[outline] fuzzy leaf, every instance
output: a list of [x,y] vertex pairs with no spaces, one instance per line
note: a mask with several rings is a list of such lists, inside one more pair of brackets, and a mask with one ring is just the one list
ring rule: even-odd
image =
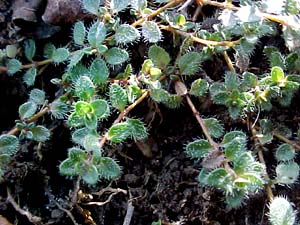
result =
[[127,6],[129,2],[128,1],[120,0],[111,0],[110,5],[111,10],[115,13],[117,13],[125,9]]
[[22,65],[20,61],[16,59],[11,59],[8,61],[7,68],[8,75],[12,75],[19,71],[20,70]]
[[90,76],[95,85],[100,84],[106,84],[106,82],[109,76],[109,71],[104,60],[99,58],[96,58],[93,62],[90,67]]
[[237,208],[241,206],[242,206],[243,202],[244,199],[246,194],[244,190],[233,190],[235,191],[231,194],[226,195],[226,196],[225,200],[228,206],[232,208]]
[[94,164],[97,168],[99,175],[100,178],[111,179],[113,179],[119,176],[121,171],[121,169],[119,165],[112,159],[108,157],[102,157],[98,158],[94,158]]
[[268,217],[271,224],[272,225],[294,225],[296,220],[296,213],[293,209],[292,205],[291,204],[286,198],[282,197],[275,197],[271,202],[269,206],[269,210]]
[[128,87],[127,85],[128,101],[131,103],[133,103],[136,99],[140,97],[142,93],[141,89],[136,85],[129,85]]
[[240,131],[230,131],[232,132],[228,132],[227,135],[226,133],[223,139],[222,144],[224,145],[231,142],[232,140],[236,138],[240,138],[240,142],[241,141],[243,140],[245,143],[246,139],[246,134]]
[[105,118],[109,115],[110,111],[108,103],[105,100],[99,99],[95,100],[94,100],[90,103],[94,110],[94,114],[96,115],[97,119],[101,119]]
[[69,105],[64,102],[63,102],[59,100],[54,100],[50,105],[50,110],[51,116],[52,116],[56,119],[65,119],[67,114],[69,111]]
[[203,119],[203,121],[211,136],[215,138],[218,138],[222,136],[224,132],[223,124],[222,126],[221,124],[217,119],[213,118],[209,118],[207,119]]
[[99,137],[96,135],[92,134],[88,134],[84,137],[83,141],[83,145],[84,149],[88,150],[89,151],[101,151],[100,147],[99,146]]
[[253,88],[256,86],[257,86],[258,82],[258,78],[255,74],[248,72],[244,72],[242,76],[243,78],[243,84],[248,87]]
[[19,142],[16,136],[8,134],[3,134],[1,135],[0,136],[0,154],[6,154],[10,156],[16,153],[18,149],[19,143]]
[[64,48],[60,48],[56,49],[52,55],[52,57],[51,57],[55,63],[60,63],[67,60],[69,57],[69,53],[68,49]]
[[289,162],[291,163],[282,163],[277,165],[276,170],[276,178],[278,183],[285,184],[292,184],[296,182],[298,178],[299,174],[299,168],[298,164],[294,162]]
[[62,162],[61,162],[59,166],[59,170],[62,175],[68,176],[72,176],[76,175],[76,172],[74,166],[75,168],[75,162],[72,160],[68,158],[66,159]]
[[125,122],[121,123],[119,123],[114,125],[109,129],[108,134],[108,139],[112,142],[116,143],[120,143],[124,141],[129,137],[131,136],[131,130],[129,124]]
[[225,80],[224,84],[225,84],[227,90],[231,90],[238,89],[240,84],[240,81],[237,75],[238,74],[236,74],[232,72],[227,72],[225,75]]
[[37,75],[37,69],[35,68],[31,68],[27,70],[23,77],[23,81],[28,87],[33,85],[35,81],[35,79]]
[[209,152],[212,148],[212,147],[207,140],[200,139],[189,143],[186,147],[186,153],[192,158],[197,158],[199,159],[205,157]]
[[30,101],[34,102],[38,105],[43,105],[45,101],[45,92],[39,89],[35,89],[37,88],[33,89],[32,89],[29,96]]
[[140,11],[146,8],[147,6],[147,0],[130,0],[130,5],[131,3],[132,8],[138,11]]
[[97,129],[98,121],[97,123],[97,118],[95,114],[88,114],[86,115],[85,115],[84,119],[85,125],[86,127],[92,130]]
[[109,93],[110,101],[113,107],[119,109],[117,110],[123,111],[125,108],[127,104],[127,99],[128,101],[126,90],[121,87],[120,85],[116,84],[112,84],[110,87]]
[[31,101],[30,101],[23,103],[19,108],[19,114],[21,119],[26,119],[31,117],[32,116],[33,116],[37,109],[37,104]]
[[97,183],[99,175],[97,170],[96,166],[92,165],[88,165],[86,169],[84,174],[80,174],[82,175],[82,179],[88,184],[92,185]]
[[231,161],[235,161],[239,159],[238,158],[245,150],[245,141],[242,139],[238,137],[237,137],[225,145],[225,155],[227,159]]
[[33,135],[32,139],[39,142],[43,142],[49,139],[50,135],[50,132],[46,127],[38,125],[39,126],[36,126],[29,130],[31,131]]
[[202,62],[201,54],[197,52],[189,52],[179,58],[178,62],[178,66],[181,74],[184,75],[193,75],[199,70],[201,62]]
[[88,157],[86,153],[86,151],[85,153],[82,149],[75,147],[71,147],[73,148],[68,149],[68,158],[70,158],[74,163],[81,162],[87,159]]
[[83,146],[84,142],[84,138],[89,134],[91,134],[91,130],[85,127],[84,128],[78,129],[73,132],[72,136],[72,140],[73,142],[82,146]]
[[91,13],[92,14],[97,15],[98,13],[99,6],[100,2],[100,0],[83,0],[83,5],[84,9]]
[[225,185],[226,181],[226,179],[228,175],[227,171],[223,168],[218,168],[209,173],[207,177],[207,181],[208,185],[218,188],[223,187]]
[[85,76],[82,76],[76,81],[75,86],[75,92],[76,96],[77,96],[84,100],[88,100],[89,99],[94,95],[95,91],[95,87],[93,83],[89,77]]
[[170,58],[169,54],[162,48],[156,45],[152,45],[149,49],[148,53],[148,57],[150,58],[154,65],[158,67],[159,68],[164,69],[169,64],[171,59]]
[[109,64],[114,65],[122,64],[123,63],[129,59],[129,55],[127,51],[117,47],[112,47],[114,48],[111,48],[107,51],[104,54],[105,59]]
[[155,43],[161,40],[161,32],[158,26],[155,22],[151,21],[145,21],[142,25],[142,34],[145,39],[151,43]]
[[77,65],[84,55],[84,51],[83,50],[79,50],[75,52],[70,56],[69,60],[70,58],[70,61],[68,67],[71,68]]
[[35,41],[31,39],[29,39],[25,41],[25,47],[24,51],[25,53],[25,57],[30,61],[32,61],[33,56],[34,57],[36,50],[36,48]]
[[53,55],[56,49],[54,45],[49,43],[47,43],[44,47],[44,57],[48,59],[52,58]]
[[[17,45],[7,45],[5,49],[6,55],[8,58],[15,58],[18,52]],[[2,54],[0,58],[2,59]]]
[[277,161],[287,161],[292,160],[295,156],[295,152],[294,148],[290,145],[286,143],[285,143],[283,144],[282,144],[278,147],[276,151],[276,156],[275,154]]
[[106,28],[104,23],[97,20],[90,28],[88,32],[88,41],[91,46],[95,48],[96,48],[101,45],[104,40],[105,40],[106,34]]
[[271,73],[272,81],[278,83],[284,80],[284,71],[282,70],[283,69],[277,66],[276,66],[271,69]]
[[84,118],[76,113],[74,111],[73,114],[72,112],[68,118],[68,124],[70,127],[74,127],[74,128],[83,126],[84,124]]
[[146,138],[147,138],[148,135],[147,130],[144,124],[144,123],[137,119],[128,119],[127,122],[131,131],[130,130],[131,136],[134,140],[142,140]]
[[121,24],[123,25],[120,25],[116,31],[116,32],[114,37],[118,45],[119,44],[127,44],[133,42],[139,38],[140,36],[139,31],[134,27],[130,25],[126,24]]
[[73,30],[73,39],[75,43],[76,44],[80,45],[84,45],[85,36],[86,32],[86,29],[83,22],[81,21],[79,21],[75,23]]
[[249,22],[258,22],[262,20],[262,18],[259,13],[259,11],[255,6],[249,5],[242,5],[238,11],[237,10],[236,15],[242,22],[246,23]]
[[209,85],[207,81],[204,79],[200,79],[202,78],[195,80],[194,80],[191,86],[191,88],[189,92],[190,94],[198,97],[202,97],[208,90],[209,89]]

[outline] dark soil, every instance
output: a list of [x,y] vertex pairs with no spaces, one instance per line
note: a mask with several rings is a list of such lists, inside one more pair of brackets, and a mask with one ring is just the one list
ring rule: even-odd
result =
[[[129,202],[131,202],[134,208],[131,225],[147,225],[160,219],[164,225],[194,225],[198,224],[215,225],[219,224],[242,225],[268,224],[265,214],[267,210],[267,198],[264,190],[246,200],[244,206],[238,209],[228,209],[223,200],[224,196],[216,190],[200,186],[197,181],[198,170],[200,163],[190,159],[184,152],[185,144],[202,135],[199,127],[190,109],[184,105],[178,110],[170,110],[161,105],[157,108],[146,101],[133,110],[131,114],[146,121],[155,116],[149,131],[150,139],[142,147],[150,149],[152,154],[151,158],[145,156],[136,143],[131,142],[121,145],[106,147],[106,154],[116,159],[123,168],[122,176],[110,183],[103,180],[97,185],[92,187],[81,184],[81,189],[84,194],[89,195],[100,191],[107,187],[126,190],[127,194],[121,192],[113,196],[109,202],[102,206],[90,205],[83,199],[79,204],[69,208],[74,188],[76,184],[76,179],[69,179],[59,174],[58,167],[59,163],[66,158],[68,148],[72,146],[69,130],[65,126],[64,121],[54,123],[47,119],[42,122],[52,129],[52,139],[40,146],[27,142],[23,142],[20,150],[7,167],[4,181],[0,185],[0,214],[6,218],[12,223],[23,225],[31,224],[26,217],[17,212],[7,200],[7,188],[11,190],[12,195],[21,208],[33,214],[42,218],[42,224],[67,225],[74,224],[67,213],[60,208],[68,209],[74,217],[78,224],[117,225],[123,224]],[[0,79],[0,116],[1,120],[0,131],[4,133],[13,127],[18,116],[18,106],[27,100],[26,88],[17,76],[11,77],[1,74]],[[0,1],[0,48],[16,42],[19,38],[11,22],[11,6],[10,1]],[[233,122],[226,114],[222,113],[223,107],[212,106],[209,102],[203,103],[197,99],[193,99],[201,113],[206,116],[217,115],[228,128],[247,129],[243,121]],[[37,87],[45,89],[50,98],[54,98],[56,89],[54,85],[49,86],[49,80],[62,72],[62,67],[48,67],[45,72],[48,76],[38,78]],[[220,79],[226,66],[221,58],[215,57],[213,61],[204,64],[203,73],[209,74],[214,81]],[[275,190],[276,194],[288,194],[289,199],[295,203],[295,209],[300,207],[300,188],[298,184],[288,188],[280,187]],[[60,44],[59,40],[64,39],[71,28],[67,27],[46,40],[40,40],[41,44],[50,41]],[[139,49],[132,47],[131,57],[141,58],[141,53],[148,47],[138,42]],[[268,67],[267,61],[253,60],[254,64],[263,71]],[[105,193],[100,197],[94,194],[92,202],[104,202],[110,195]],[[282,114],[289,115],[289,110],[284,108],[285,112],[278,110],[274,112],[274,118]],[[260,59],[262,53],[258,50],[252,59]],[[272,153],[267,153],[268,163],[272,164]],[[293,118],[286,123],[292,126],[297,118]],[[262,42],[274,42],[273,38]],[[299,109],[299,105],[294,105],[295,110]],[[149,112],[149,107],[155,111]],[[164,43],[168,42],[166,37]]]

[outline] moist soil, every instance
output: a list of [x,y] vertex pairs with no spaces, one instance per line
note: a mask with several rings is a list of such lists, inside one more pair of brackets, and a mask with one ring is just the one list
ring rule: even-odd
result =
[[[132,111],[130,115],[146,121],[149,126],[149,139],[142,143],[128,142],[124,144],[104,147],[107,155],[116,159],[122,167],[122,175],[117,179],[110,182],[103,180],[94,186],[80,185],[81,201],[77,204],[71,204],[74,195],[73,191],[76,186],[76,178],[69,178],[59,175],[58,164],[67,157],[67,149],[72,147],[70,132],[63,121],[53,121],[48,118],[44,118],[39,121],[52,130],[51,140],[41,145],[29,142],[23,142],[18,153],[14,157],[7,167],[4,177],[4,181],[0,184],[0,214],[9,221],[0,224],[17,224],[24,225],[31,224],[26,216],[20,214],[7,199],[7,193],[8,189],[18,205],[24,210],[43,219],[41,224],[68,225],[75,224],[71,217],[79,224],[116,225],[122,224],[131,205],[134,209],[130,225],[147,225],[160,219],[162,224],[168,225],[193,225],[200,224],[215,225],[219,224],[244,225],[269,224],[266,217],[267,207],[267,198],[264,189],[248,198],[242,207],[235,209],[228,208],[224,202],[224,196],[218,190],[200,186],[197,181],[197,177],[200,167],[200,163],[187,157],[184,150],[186,144],[196,138],[202,137],[202,133],[192,113],[185,103],[178,109],[171,110],[146,100]],[[18,115],[18,106],[27,100],[27,89],[17,75],[10,77],[5,74],[0,74],[0,116],[1,120],[0,130],[3,134],[13,128]],[[0,4],[0,48],[4,48],[8,44],[16,43],[20,36],[11,21],[11,3],[3,0]],[[229,117],[224,108],[215,106],[210,103],[192,99],[200,112],[205,116],[215,116],[225,124],[225,128],[234,129],[241,129],[248,133],[244,120],[232,121]],[[37,80],[36,87],[46,90],[49,100],[54,99],[56,90],[55,85],[49,85],[49,80],[62,73],[63,67],[49,66]],[[252,57],[250,67],[255,67],[262,71],[269,67],[262,53],[263,46],[271,43],[283,48],[281,38],[264,38]],[[203,72],[211,75],[212,80],[220,80],[226,65],[221,57],[215,57],[209,62],[204,63]],[[274,191],[276,195],[287,195],[297,209],[300,204],[300,186],[297,184],[290,187],[275,187]],[[279,108],[272,111],[270,117],[277,118],[281,115],[285,115],[282,119],[292,128],[296,129],[295,124],[299,121],[291,110]],[[59,40],[64,40],[70,30],[70,26],[65,26],[59,32],[46,39],[38,40],[37,43],[42,46],[45,42],[50,42],[63,45]],[[141,58],[139,53],[148,48],[147,44],[138,43],[131,49],[132,58]],[[272,152],[264,152],[269,171],[274,170],[274,160]],[[109,198],[111,192],[99,193],[103,190],[109,189],[122,190]],[[23,32],[21,38],[34,37],[32,33]],[[161,47],[170,48],[166,37]],[[296,104],[291,107],[297,111],[300,107]],[[142,149],[147,149],[149,154],[143,153]],[[107,200],[107,204],[96,205]]]

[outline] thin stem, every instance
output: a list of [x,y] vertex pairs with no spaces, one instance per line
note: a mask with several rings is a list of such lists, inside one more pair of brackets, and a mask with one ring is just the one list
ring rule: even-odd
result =
[[132,24],[132,26],[136,27],[137,26],[141,24],[145,21],[147,20],[145,19],[149,19],[158,15],[164,11],[168,8],[172,7],[180,3],[186,1],[184,0],[173,0],[171,1],[165,5],[161,7],[154,11],[146,17],[141,18]]
[[[34,122],[35,121],[47,113],[50,109],[50,108],[51,107],[47,106],[45,107],[37,113],[27,120],[25,121],[29,123],[31,122]],[[16,127],[12,128],[7,134],[14,135],[16,135],[20,130]]]
[[280,134],[273,132],[273,136],[280,140],[293,146],[296,150],[300,150],[300,146],[292,141],[285,137]]
[[231,60],[226,51],[224,51],[223,54],[223,56],[230,70],[230,71],[235,73],[235,69]]
[[[150,92],[149,90],[146,90],[136,101],[127,107],[124,111],[120,112],[119,116],[117,118],[114,122],[113,124],[117,124],[118,123],[132,110],[148,96]],[[99,147],[102,148],[108,139],[108,132],[106,132],[104,136],[102,138],[99,143]]]
[[176,33],[180,35],[185,37],[189,37],[195,42],[208,46],[223,46],[232,47],[240,43],[240,39],[233,41],[214,41],[202,39],[195,36],[193,35],[195,34],[185,32],[180,30],[177,30],[171,27],[172,26],[167,26],[161,25],[160,27],[165,30]]
[[[259,147],[257,147],[258,152],[258,156],[260,163],[264,165],[265,169],[267,168],[266,165],[262,151],[262,148],[260,147],[256,137],[257,132],[255,128],[250,124],[252,136],[254,137],[254,144]],[[269,183],[270,179],[266,169],[264,175],[266,181],[268,181],[265,185],[265,187],[267,194],[269,200],[272,200],[274,197],[274,195],[271,188],[271,184]]]

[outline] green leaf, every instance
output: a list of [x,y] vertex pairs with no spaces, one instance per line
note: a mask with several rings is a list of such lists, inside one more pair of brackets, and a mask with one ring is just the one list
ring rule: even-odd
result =
[[88,134],[84,136],[83,142],[83,146],[85,150],[92,151],[101,151],[100,147],[99,146],[99,137],[96,135],[92,134]]
[[81,21],[79,21],[75,23],[73,31],[73,39],[75,43],[75,44],[80,45],[84,45],[85,36],[86,32],[86,29],[83,22]]
[[189,143],[186,147],[186,153],[192,158],[197,158],[199,159],[205,157],[209,153],[212,148],[212,147],[207,140],[201,139]]
[[209,173],[207,177],[207,181],[208,185],[218,188],[220,188],[224,187],[225,184],[226,186],[226,182],[229,174],[227,172],[224,168],[218,168]]
[[295,156],[295,152],[294,147],[289,144],[286,143],[282,144],[277,148],[275,156],[276,156],[277,161],[287,161],[292,160]]
[[52,55],[51,59],[52,58],[54,62],[55,63],[60,63],[67,60],[69,57],[69,53],[68,49],[64,48],[59,48],[57,49],[56,49]]
[[269,213],[267,214],[269,218],[271,225],[294,225],[296,220],[296,213],[293,209],[292,205],[286,198],[282,197],[275,197],[275,198],[271,200],[269,207]]
[[225,77],[225,83],[224,81],[227,90],[234,90],[239,88],[240,84],[240,80],[237,75],[236,73],[230,72],[226,72]]
[[70,61],[68,67],[71,68],[78,64],[80,60],[81,60],[84,55],[84,51],[83,50],[79,50],[75,52],[73,52],[73,53],[69,58]]
[[201,54],[197,52],[189,52],[184,55],[180,57],[177,63],[180,71],[181,75],[193,75],[199,70],[201,62],[202,62]]
[[46,127],[39,125],[37,126],[36,126],[30,129],[30,131],[31,131],[33,135],[32,139],[39,142],[43,142],[49,139],[50,135],[50,132]]
[[252,165],[255,161],[253,157],[250,152],[243,152],[235,159],[234,160],[234,171],[238,174],[242,174],[248,171],[253,168],[251,168]]
[[[8,58],[15,58],[18,52],[17,45],[15,44],[13,45],[7,45],[5,49],[6,55]],[[0,58],[1,58],[0,62],[2,59],[2,54]]]
[[222,136],[224,132],[223,124],[222,126],[221,124],[217,119],[213,118],[209,118],[207,119],[203,119],[203,121],[211,136],[215,138],[218,138]]
[[98,121],[97,123],[97,118],[95,114],[86,114],[84,117],[85,126],[92,130],[97,129]]
[[111,0],[110,5],[111,10],[115,13],[117,13],[123,10],[127,7],[128,3],[128,1],[120,0]]
[[233,139],[237,138],[241,138],[238,140],[245,142],[246,140],[246,136],[247,138],[246,134],[240,131],[232,131],[227,133],[226,133],[223,139],[222,144],[225,145],[228,143],[230,143]]
[[99,176],[96,166],[92,165],[88,165],[86,169],[84,174],[80,174],[82,175],[82,179],[88,184],[92,185],[97,183]]
[[100,178],[111,179],[117,178],[120,174],[121,170],[118,164],[112,159],[108,157],[101,157],[97,159],[94,159],[94,164],[97,168],[99,175]]
[[36,48],[35,41],[31,39],[29,39],[25,41],[25,47],[24,51],[25,53],[25,57],[30,61],[32,61],[33,56],[34,57],[36,50]]
[[7,68],[8,75],[12,75],[19,71],[20,70],[22,65],[20,61],[16,59],[11,59],[8,61]]
[[136,99],[140,97],[142,93],[141,89],[136,85],[131,85],[127,86],[128,101],[131,103],[133,103]]
[[253,88],[257,86],[258,84],[258,77],[254,74],[249,72],[245,72],[242,74],[243,80],[243,84],[248,87]]
[[118,45],[119,44],[127,44],[133,42],[139,38],[140,36],[139,31],[134,27],[130,25],[126,24],[121,24],[123,25],[120,25],[116,31],[116,32],[114,37]]
[[104,23],[97,20],[90,28],[88,32],[88,41],[91,46],[95,48],[96,48],[101,45],[104,40],[105,40],[106,34],[106,28]]
[[10,156],[16,153],[18,149],[19,143],[19,142],[16,136],[8,134],[3,134],[1,135],[0,136],[0,154],[6,154]]
[[161,37],[161,32],[158,26],[155,22],[151,21],[145,21],[142,25],[142,34],[143,36],[147,41],[151,43],[155,43],[161,40],[162,36]]
[[225,155],[228,160],[233,161],[239,160],[238,159],[238,158],[245,150],[245,141],[239,137],[238,137],[236,138],[235,138],[224,146],[225,150]]
[[95,85],[100,84],[106,84],[106,82],[109,76],[109,71],[104,60],[99,58],[96,58],[92,63],[90,67],[90,76]]
[[66,159],[62,162],[61,162],[59,166],[59,170],[62,175],[68,176],[72,176],[76,175],[75,166],[75,162],[72,160],[68,158]]
[[48,59],[51,59],[56,49],[56,48],[53,44],[47,43],[44,47],[44,57]]
[[128,101],[126,90],[121,87],[120,85],[116,84],[112,84],[110,87],[109,93],[110,101],[113,107],[119,109],[117,110],[123,111],[125,108],[127,104],[127,99]]
[[73,148],[68,149],[68,158],[70,158],[74,163],[74,164],[78,162],[81,162],[87,159],[88,157],[88,156],[82,149],[75,147],[71,147]]
[[276,66],[271,69],[271,73],[272,81],[278,83],[284,80],[284,70],[283,72],[282,68]]
[[291,163],[282,163],[277,165],[276,170],[276,178],[278,183],[285,184],[292,184],[296,182],[298,178],[299,174],[299,168],[298,164],[294,162],[289,162]]
[[198,97],[202,97],[208,90],[209,89],[209,85],[207,81],[204,79],[200,79],[202,78],[195,80],[194,80],[191,86],[191,88],[189,92],[190,94]]
[[35,83],[35,79],[37,75],[37,69],[35,68],[31,68],[27,70],[23,77],[23,81],[28,87],[33,85]]
[[93,83],[89,77],[85,76],[82,76],[76,81],[75,86],[75,95],[84,100],[89,100],[95,93],[95,87]]
[[120,143],[124,141],[129,137],[131,136],[131,128],[128,123],[124,122],[113,125],[109,130],[108,133],[108,139],[112,142],[116,143]]
[[96,115],[97,119],[102,119],[107,117],[110,113],[109,105],[108,104],[105,100],[99,99],[95,100],[94,100],[90,103],[94,110],[94,114]]
[[146,139],[148,135],[147,130],[144,124],[144,123],[137,119],[128,119],[127,122],[129,126],[130,130],[131,136],[134,140],[141,140]]
[[235,191],[231,194],[229,194],[225,196],[225,200],[229,207],[233,208],[237,208],[241,206],[242,206],[244,199],[246,195],[245,191],[243,190],[233,190]]
[[154,65],[161,69],[162,69],[166,68],[168,64],[169,64],[171,60],[169,54],[162,48],[156,45],[152,45],[149,49],[148,53],[148,57],[150,58]]
[[56,119],[65,119],[67,114],[68,112],[69,114],[69,105],[64,102],[63,102],[59,100],[54,100],[50,105],[50,110],[51,116],[52,116]]
[[45,92],[39,89],[35,89],[37,88],[33,89],[32,89],[29,96],[30,101],[31,101],[37,104],[38,105],[43,105],[45,101]]
[[104,54],[105,59],[109,64],[114,65],[122,64],[123,63],[129,59],[129,55],[127,51],[117,47],[112,47],[114,48],[111,48],[107,51]]
[[19,108],[19,114],[21,119],[25,119],[29,118],[34,115],[34,114],[36,111],[38,106],[37,105],[37,104],[31,101],[30,101],[23,103]]
[[84,9],[91,13],[92,14],[97,15],[98,13],[100,2],[100,0],[83,0],[83,5]]
[[147,0],[130,0],[130,5],[131,3],[132,8],[138,11],[140,11],[146,8],[147,6]]
[[89,134],[91,134],[91,130],[85,127],[80,129],[75,130],[72,134],[72,140],[73,142],[82,146],[83,146],[84,142],[84,138]]
[[76,113],[74,111],[73,114],[72,112],[68,118],[68,125],[71,127],[80,127],[84,125],[85,123],[84,118]]

